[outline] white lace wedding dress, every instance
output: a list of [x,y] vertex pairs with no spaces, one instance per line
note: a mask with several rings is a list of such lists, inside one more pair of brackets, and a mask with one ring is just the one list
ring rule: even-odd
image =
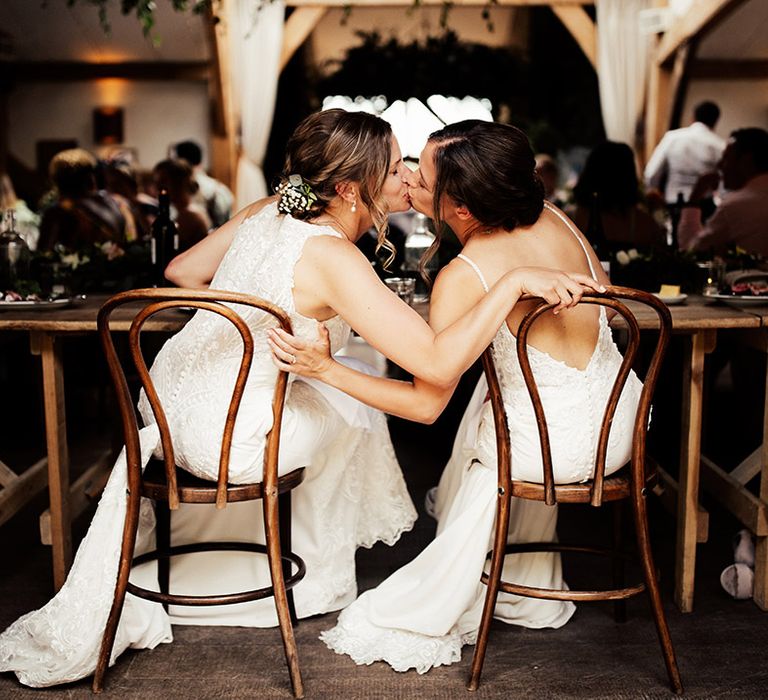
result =
[[[364,593],[340,614],[336,627],[321,634],[324,641],[334,652],[347,654],[360,665],[383,660],[399,672],[414,668],[420,673],[460,660],[463,644],[474,644],[486,590],[479,581],[491,540],[496,506],[497,477],[495,431],[490,403],[484,400],[488,388],[483,377],[477,386],[458,431],[450,461],[443,473],[432,508],[439,522],[436,538],[413,560],[374,589]],[[585,370],[575,369],[531,347],[531,363],[547,415],[556,483],[576,483],[591,477],[601,419],[621,358],[611,334],[605,312],[601,309],[597,345]],[[494,359],[509,423],[513,479],[542,482],[542,463],[536,420],[517,359],[515,337],[504,324],[494,339]],[[531,628],[559,627],[566,623],[576,609],[572,603],[524,598],[500,593],[494,616],[505,622]],[[620,400],[609,439],[606,475],[625,465],[631,454],[632,429],[642,385],[632,372]],[[534,587],[563,588],[560,554],[528,553],[506,556],[503,578]],[[517,499],[511,504],[509,542],[555,541],[557,508]],[[460,256],[475,270],[487,293],[489,287],[477,265],[465,256]]]
[[[306,465],[306,481],[293,492],[293,550],[306,561],[307,575],[294,589],[298,616],[307,616],[339,609],[356,597],[355,551],[358,546],[370,546],[380,540],[392,545],[403,531],[411,528],[416,516],[393,451],[384,416],[325,386],[320,390],[298,379],[290,383],[283,423],[279,469],[281,474]],[[47,605],[18,619],[0,637],[0,671],[14,671],[24,684],[40,687],[76,680],[93,672],[115,585],[126,501],[126,463],[121,453],[64,586]],[[164,345],[151,370],[168,418],[179,464],[198,476],[215,479],[225,415],[240,358],[241,339],[230,323],[210,313],[198,312],[184,328]],[[210,286],[268,298],[289,313],[296,336],[317,338],[316,322],[297,313],[293,301],[293,271],[307,240],[314,235],[338,235],[334,230],[278,215],[274,203],[242,223]],[[230,477],[235,484],[261,480],[263,442],[272,422],[271,401],[276,371],[270,359],[265,330],[275,322],[258,310],[238,307],[253,332],[257,350],[234,432]],[[239,605],[208,608],[171,608],[169,618],[160,605],[128,595],[122,615],[112,661],[127,648],[150,648],[172,640],[171,623],[269,626],[277,623],[272,599]],[[251,554],[218,552],[182,557],[172,563],[171,591],[193,594],[247,590],[268,582],[266,558]],[[174,545],[194,538],[263,541],[261,504],[231,504],[221,512],[207,506],[189,505],[172,515]],[[158,431],[143,395],[139,407],[146,426],[141,432],[142,459],[146,462],[158,447]],[[152,547],[154,539],[154,514],[148,502],[143,503],[137,551]],[[345,344],[349,327],[338,317],[326,321],[334,352]],[[132,580],[141,585],[157,587],[154,564],[132,572]]]

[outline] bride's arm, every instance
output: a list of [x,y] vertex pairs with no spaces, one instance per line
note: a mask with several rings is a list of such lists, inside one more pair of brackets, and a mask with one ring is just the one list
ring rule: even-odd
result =
[[[434,386],[418,378],[408,382],[372,376],[353,369],[331,357],[328,331],[322,325],[317,342],[309,342],[278,331],[271,331],[269,339],[276,366],[299,375],[318,379],[381,411],[420,423],[433,423],[442,412],[453,394],[457,381],[445,387]],[[483,292],[475,277],[466,274],[469,268],[449,266],[440,273],[432,291],[430,307],[430,327],[438,333],[457,320],[482,298]],[[296,360],[290,363],[292,355]]]
[[550,302],[559,304],[555,311],[571,305],[580,299],[585,287],[600,289],[600,284],[584,275],[570,276],[561,272],[539,268],[519,268],[504,275],[472,310],[436,334],[417,313],[398,298],[380,281],[363,255],[347,241],[327,236],[318,236],[305,245],[303,256],[296,268],[296,289],[310,290],[314,298],[334,310],[372,346],[416,377],[443,388],[450,388],[488,345],[518,299],[524,294],[539,296]]
[[224,224],[195,245],[171,260],[164,272],[166,279],[179,287],[192,288],[204,288],[208,287],[226,252],[231,244],[238,226],[247,218],[256,214],[267,204],[275,199],[271,197],[259,200],[242,209]]

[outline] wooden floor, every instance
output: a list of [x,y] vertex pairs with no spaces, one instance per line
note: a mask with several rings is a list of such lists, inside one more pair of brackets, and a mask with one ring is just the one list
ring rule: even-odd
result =
[[[518,698],[671,698],[649,610],[644,597],[629,602],[629,622],[614,624],[610,604],[581,604],[572,620],[561,630],[529,630],[496,623],[492,632],[481,689],[470,696],[464,688],[473,649],[467,647],[459,663],[420,674],[395,672],[383,663],[358,668],[349,658],[331,653],[318,638],[319,632],[334,625],[335,613],[300,622],[296,633],[307,699]],[[651,505],[653,543],[662,575],[662,589],[687,698],[768,698],[768,614],[759,611],[750,601],[740,602],[728,598],[719,586],[719,572],[732,561],[731,538],[740,525],[704,497],[712,516],[709,542],[699,546],[695,613],[680,615],[671,602],[674,520],[655,503]],[[107,676],[106,696],[125,698],[291,698],[277,629],[176,627],[174,642],[151,651],[126,652]],[[422,511],[423,494],[439,478],[466,393],[466,385],[446,415],[435,426],[419,426],[392,419],[391,429],[397,452],[421,515],[416,527],[393,547],[379,546],[359,552],[358,568],[361,590],[372,586],[415,555],[433,537],[434,525]],[[0,528],[0,628],[47,601],[51,591],[49,550],[38,543],[37,517],[46,504],[42,498]],[[89,680],[44,691],[25,688],[10,674],[0,674],[0,698],[91,698]],[[587,508],[564,507],[560,514],[561,539],[579,534],[604,538],[608,526],[600,514]],[[84,450],[109,439],[108,426],[99,425],[100,415],[88,415],[90,402],[74,395],[72,410],[74,439],[86,438]],[[27,437],[17,424],[0,430],[0,443],[20,459],[34,456],[34,428]],[[710,418],[725,437],[714,447],[729,453],[728,440],[739,440],[739,449],[747,450],[737,429],[724,423],[732,409]],[[566,560],[566,578],[575,586],[593,576],[593,561]],[[89,515],[76,522],[78,537],[87,529]],[[665,421],[664,409],[654,413],[655,422]],[[20,447],[11,451],[12,443],[22,438]]]

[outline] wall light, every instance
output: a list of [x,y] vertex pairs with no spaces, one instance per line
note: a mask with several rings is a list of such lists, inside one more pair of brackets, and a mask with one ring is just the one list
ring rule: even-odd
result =
[[103,106],[94,108],[93,113],[93,139],[95,144],[100,145],[111,145],[123,143],[123,119],[124,113],[122,107],[113,107]]

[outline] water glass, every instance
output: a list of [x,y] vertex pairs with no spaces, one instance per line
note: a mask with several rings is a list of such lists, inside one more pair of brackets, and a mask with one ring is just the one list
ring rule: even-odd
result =
[[410,305],[414,302],[413,301],[416,280],[413,278],[390,277],[384,279],[384,283],[406,303]]
[[706,295],[718,294],[720,290],[726,265],[720,260],[711,260],[713,261],[700,262],[696,263],[700,271],[700,276],[701,294]]

